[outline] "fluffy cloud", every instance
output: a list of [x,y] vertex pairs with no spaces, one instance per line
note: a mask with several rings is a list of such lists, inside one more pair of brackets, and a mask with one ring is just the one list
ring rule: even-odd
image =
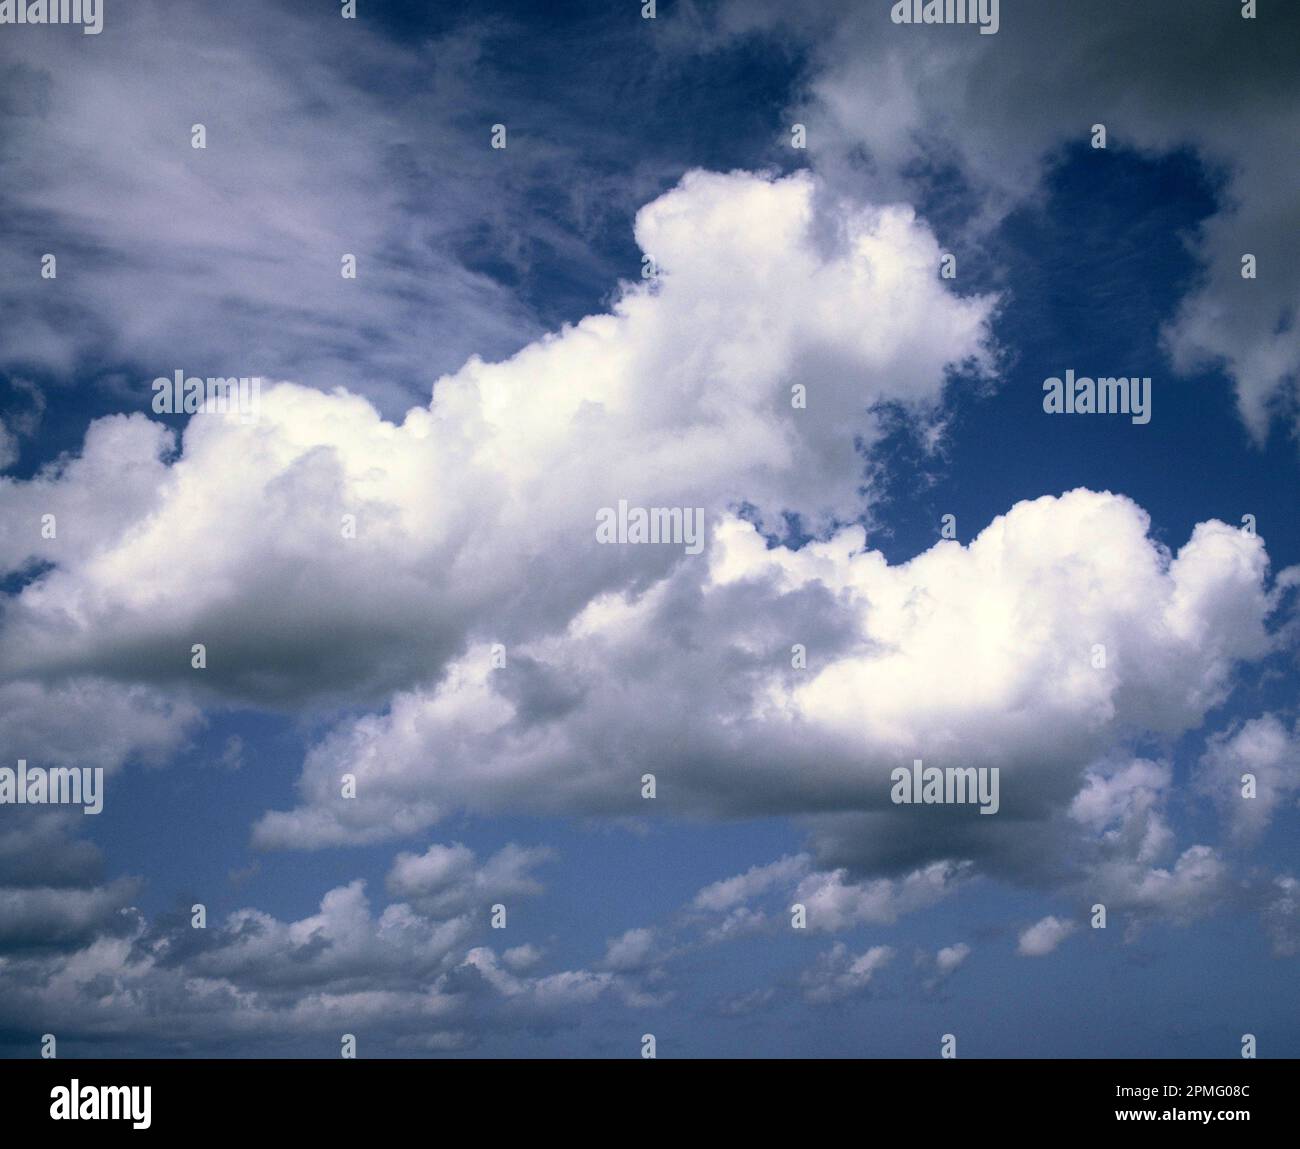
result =
[[940,978],[945,978],[950,975],[965,962],[971,952],[971,947],[965,943],[958,943],[954,945],[941,948],[935,955],[935,965],[937,973]]
[[743,874],[712,883],[698,892],[692,904],[696,910],[724,912],[766,893],[774,887],[791,887],[806,875],[809,867],[809,858],[805,855],[793,855],[768,864],[752,867]]
[[[949,294],[936,274],[939,246],[906,208],[815,207],[813,179],[695,173],[638,213],[636,240],[659,261],[659,280],[626,288],[610,314],[592,316],[494,365],[475,359],[436,385],[431,403],[390,424],[362,397],[281,384],[264,391],[257,425],[214,414],[192,418],[173,462],[171,433],[137,415],[94,423],[81,457],[52,467],[30,482],[0,481],[3,570],[53,563],[7,604],[0,670],[9,677],[82,673],[189,686],[266,705],[342,696],[376,700],[392,689],[430,680],[476,631],[509,642],[562,626],[598,596],[659,580],[684,559],[680,548],[599,546],[595,512],[625,499],[635,506],[702,507],[711,523],[730,506],[753,505],[768,529],[785,531],[785,514],[800,514],[813,529],[859,513],[864,447],[879,433],[868,408],[884,401],[933,410],[952,365],[983,362],[991,300]],[[205,673],[190,671],[190,647],[198,641],[209,648]],[[59,516],[57,538],[40,536],[45,512]],[[795,384],[809,388],[806,409],[790,403]],[[356,516],[356,539],[344,537],[343,515]]]
[[1071,802],[1070,816],[1095,833],[1100,848],[1124,854],[1140,862],[1149,862],[1166,853],[1174,838],[1163,810],[1173,778],[1169,764],[1137,759],[1119,768],[1090,770],[1080,791]]
[[[787,927],[790,903],[804,903],[813,933],[886,926],[949,898],[980,872],[1044,882],[1076,863],[1068,892],[1141,920],[1193,921],[1231,890],[1228,866],[1215,847],[1175,843],[1169,762],[1132,756],[1137,743],[1173,743],[1229,695],[1237,667],[1274,649],[1265,544],[1219,522],[1201,523],[1175,555],[1156,541],[1144,511],[1118,494],[1081,490],[1017,503],[965,545],[947,541],[893,565],[851,523],[872,513],[868,464],[881,404],[930,420],[956,371],[990,374],[992,298],[954,296],[936,276],[940,243],[909,207],[883,206],[914,186],[907,171],[950,160],[972,183],[988,223],[1031,189],[1077,119],[1076,71],[1116,143],[1162,151],[1189,141],[1228,174],[1226,209],[1195,239],[1208,272],[1167,330],[1175,364],[1225,363],[1256,435],[1294,394],[1295,241],[1274,244],[1255,283],[1239,280],[1237,259],[1258,234],[1292,235],[1294,105],[1264,101],[1252,134],[1221,106],[1181,98],[1227,17],[1196,15],[1145,94],[1126,82],[1142,40],[1051,3],[1004,23],[997,71],[980,37],[823,36],[809,98],[816,175],[691,174],[637,215],[636,240],[661,272],[653,283],[621,286],[610,307],[494,363],[478,358],[536,335],[530,317],[449,255],[448,236],[406,226],[401,197],[423,180],[383,103],[335,81],[331,50],[286,74],[235,44],[242,109],[229,102],[204,174],[147,96],[162,81],[140,54],[170,36],[120,37],[71,83],[48,83],[60,40],[43,40],[34,63],[0,73],[0,116],[17,142],[0,190],[15,219],[60,223],[69,249],[115,255],[149,237],[150,258],[110,260],[96,301],[65,275],[58,308],[10,307],[0,357],[70,371],[89,346],[131,360],[168,347],[190,367],[243,345],[257,361],[221,369],[305,376],[267,388],[258,424],[196,416],[180,437],[139,414],[94,421],[81,449],[23,482],[0,477],[0,572],[11,578],[0,631],[0,745],[39,763],[119,766],[173,755],[201,720],[194,700],[298,709],[347,706],[306,755],[295,805],[258,821],[257,846],[314,848],[408,835],[455,813],[801,815],[807,850],[706,886],[671,926],[626,930],[591,967],[542,972],[539,947],[478,945],[487,903],[534,895],[548,851],[508,846],[483,861],[459,843],[399,854],[386,878],[392,903],[374,910],[361,880],[334,888],[300,921],[242,908],[208,931],[141,919],[132,879],[106,880],[96,851],[62,812],[29,812],[0,832],[0,1022],[104,1040],[145,1027],[181,1048],[283,1034],[331,1044],[342,1029],[375,1026],[407,1049],[460,1049],[486,1024],[541,1028],[592,1004],[660,1005],[659,976],[692,925],[699,945]],[[1295,731],[1271,713],[1212,737],[1197,777],[1242,841],[1256,837],[1299,788]],[[1001,812],[893,807],[888,773],[914,759],[1002,771]],[[707,551],[596,545],[594,514],[619,501],[704,509]],[[894,950],[834,944],[799,981],[806,1002],[838,1002],[866,989]],[[1280,956],[1296,952],[1296,881],[1284,874],[1268,886],[1262,917]],[[49,173],[73,154],[101,193],[90,209],[60,197]],[[269,11],[246,28],[186,9],[218,41],[298,27],[295,17]],[[1078,926],[1049,916],[1020,934],[1020,954],[1047,955]],[[361,252],[365,294],[337,278],[337,252]],[[348,390],[321,391],[357,359],[382,370]],[[339,116],[379,144],[337,154]],[[1240,76],[1256,95],[1277,81],[1270,55]],[[971,953],[961,942],[934,955],[937,984]],[[724,1002],[737,1015],[770,1003],[766,988]],[[0,423],[0,470],[27,429]],[[395,404],[433,384],[432,400],[394,421]],[[1261,780],[1254,805],[1231,793],[1245,769]],[[384,46],[362,33],[348,47],[363,65]],[[384,56],[399,74],[423,66],[421,51]],[[852,156],[865,146],[875,174],[865,186]],[[770,21],[757,0],[731,26]],[[207,670],[190,669],[191,643],[208,646]],[[1047,30],[1063,48],[1039,71]],[[341,774],[358,778],[357,799],[339,798]],[[654,803],[640,797],[644,772],[659,779]],[[93,320],[60,335],[70,311]],[[274,128],[250,133],[249,107]],[[140,163],[161,175],[141,191]],[[304,250],[323,270],[301,276]]]
[[808,928],[836,932],[860,924],[891,924],[901,915],[926,907],[951,894],[969,869],[969,863],[936,862],[899,880],[882,879],[861,883],[847,882],[845,870],[811,874],[802,881],[793,896],[807,908]]
[[[1202,523],[1175,556],[1151,540],[1146,514],[1122,497],[1082,490],[1018,504],[966,545],[944,541],[906,563],[891,567],[855,527],[797,550],[768,545],[752,525],[730,516],[718,520],[706,565],[683,563],[650,588],[597,597],[561,632],[513,647],[506,668],[494,668],[487,647],[473,647],[435,687],[397,694],[387,712],[342,725],[310,750],[303,770],[300,808],[266,815],[255,832],[260,846],[309,846],[365,840],[460,809],[641,814],[662,810],[737,815],[806,813],[824,861],[915,868],[937,861],[1010,856],[1007,867],[1030,870],[1043,859],[1033,829],[1070,805],[1092,763],[1118,743],[1193,729],[1230,690],[1234,666],[1269,653],[1267,561],[1261,540],[1217,522]],[[889,801],[889,772],[918,757],[930,764],[999,767],[1002,811],[991,819],[950,807],[896,807]],[[771,877],[761,871],[705,896],[725,900]],[[337,780],[346,771],[358,777],[358,798],[340,801]],[[640,794],[645,771],[659,776],[653,811]],[[807,670],[791,666],[796,642],[808,648]],[[715,721],[692,721],[702,707]]]
[[119,685],[87,677],[68,680],[56,685],[22,681],[0,684],[0,756],[10,767],[17,758],[26,758],[33,767],[71,766],[101,768],[111,773],[131,759],[161,762],[180,749],[202,720],[198,706],[148,687]]
[[607,968],[617,971],[630,971],[642,969],[651,964],[657,958],[657,940],[654,930],[646,928],[633,928],[608,943],[604,963]]
[[[1247,842],[1257,839],[1266,829],[1279,809],[1296,803],[1296,796],[1300,789],[1300,725],[1290,729],[1276,714],[1265,714],[1212,736],[1200,761],[1197,776],[1198,789],[1214,797],[1236,840]],[[1255,776],[1255,793],[1250,799],[1243,796],[1243,777],[1246,773]]]
[[523,972],[535,966],[542,959],[542,951],[530,943],[505,950],[501,956],[502,962],[511,970],[515,972]]
[[1048,916],[1022,931],[1019,936],[1017,950],[1021,956],[1032,957],[1046,956],[1051,953],[1069,936],[1077,929],[1077,923],[1059,919],[1054,916]]
[[836,943],[830,950],[820,955],[815,966],[804,972],[800,980],[805,1001],[811,1004],[830,1004],[863,991],[878,971],[892,959],[894,952],[888,945],[871,947],[860,955],[854,955],[844,943]]
[[1179,924],[1186,924],[1213,911],[1225,900],[1230,890],[1228,868],[1217,850],[1208,845],[1194,845],[1180,853],[1172,866],[1149,867],[1127,859],[1108,860],[1098,865],[1090,879],[1090,888],[1097,901],[1107,906],[1108,910],[1120,909],[1132,912],[1140,919],[1146,917],[1164,918]]
[[236,910],[211,941],[201,937],[192,943],[183,932],[164,939],[153,949],[157,960],[166,963],[186,959],[188,967],[196,975],[231,981],[249,987],[312,987],[345,991],[379,982],[391,989],[405,979],[420,979],[446,969],[455,949],[473,933],[467,916],[431,921],[402,902],[389,905],[378,916],[372,914],[362,880],[326,892],[317,914],[287,924],[257,910]]
[[131,915],[131,928],[119,937],[102,936],[65,954],[10,957],[0,968],[4,1018],[10,1028],[58,1034],[60,1041],[112,1042],[129,1033],[134,1041],[150,1039],[175,1052],[219,1049],[233,1041],[258,1040],[264,1047],[337,1054],[339,1035],[383,1029],[387,1040],[432,1030],[455,1035],[456,1001],[438,988],[439,976],[459,960],[455,947],[470,934],[465,922],[429,923],[398,903],[373,916],[360,882],[327,892],[317,915],[287,923],[256,910],[240,910],[206,930],[191,929],[188,919],[150,928],[138,914]]
[[74,942],[86,942],[123,924],[121,919],[139,885],[127,878],[109,884],[85,889],[38,886],[22,888],[0,887],[0,946],[13,950],[27,946],[62,947]]
[[[571,1023],[570,1008],[603,998],[644,1009],[664,999],[644,991],[636,979],[610,970],[575,970],[529,975],[542,956],[532,944],[517,945],[501,956],[472,942],[488,932],[486,916],[443,908],[437,917],[402,900],[374,911],[360,879],[326,892],[316,913],[292,922],[246,907],[203,929],[192,929],[187,913],[147,924],[138,911],[121,905],[130,889],[67,889],[58,903],[47,902],[48,890],[0,891],[1,940],[10,953],[0,964],[0,1024],[7,1029],[56,1033],[61,1041],[154,1040],[173,1052],[220,1050],[233,1041],[256,1041],[263,1049],[336,1056],[340,1034],[351,1031],[372,1048],[442,1051],[463,1048],[497,1029]],[[467,890],[490,888],[493,859],[477,870],[458,857],[454,862]]]
[[570,970],[543,976],[519,976],[503,969],[495,952],[489,947],[477,947],[469,952],[459,969],[454,984],[464,987],[470,974],[479,978],[505,1002],[512,1015],[523,1021],[553,1017],[557,1012],[590,1005],[607,996],[619,998],[629,1005],[642,1008],[656,1004],[659,1000],[637,988],[634,983],[611,971]]
[[459,844],[449,846],[434,844],[422,856],[404,852],[398,855],[387,878],[387,891],[432,916],[486,909],[499,900],[536,895],[543,888],[529,871],[552,857],[552,851],[542,847],[526,848],[508,845],[480,865],[471,850]]
[[817,870],[809,854],[797,854],[749,869],[746,873],[712,883],[700,890],[687,908],[684,921],[702,927],[702,938],[711,944],[747,934],[790,928],[790,907],[796,904],[804,906],[805,928],[813,932],[840,933],[862,925],[892,925],[902,916],[923,910],[954,894],[970,875],[971,863],[938,862],[896,878],[853,880],[845,869]]
[[1090,832],[1078,846],[1078,858],[1087,876],[1075,886],[1084,905],[1104,904],[1108,911],[1129,914],[1131,928],[1138,929],[1145,920],[1165,920],[1184,925],[1216,910],[1228,892],[1228,868],[1216,848],[1195,844],[1178,853],[1166,811],[1174,780],[1170,765],[1136,758],[1124,764],[1104,763],[1089,769],[1083,787],[1070,805],[1070,817]]

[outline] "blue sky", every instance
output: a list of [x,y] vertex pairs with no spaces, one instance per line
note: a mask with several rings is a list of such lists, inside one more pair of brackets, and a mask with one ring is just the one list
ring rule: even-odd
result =
[[[0,434],[0,731],[5,763],[103,768],[103,813],[0,806],[0,1050],[28,1057],[54,1032],[62,1056],[337,1056],[341,1033],[356,1033],[363,1056],[636,1056],[651,1032],[662,1056],[936,1057],[944,1033],[972,1057],[1232,1057],[1250,1032],[1266,1057],[1300,1052],[1297,661],[1297,300],[1294,18],[1160,3],[1117,16],[1106,4],[1003,3],[1000,30],[891,24],[888,4],[660,4],[652,21],[635,4],[417,6],[368,0],[354,22],[310,4],[109,6],[101,36],[55,27],[0,28],[0,200],[4,205]],[[1002,770],[999,814],[890,805],[889,772],[914,760]],[[705,508],[706,551],[595,544],[593,511],[617,501]],[[154,415],[150,382],[173,373],[261,378],[260,418]],[[1152,419],[1044,413],[1043,380],[1065,373],[1151,377]],[[357,280],[338,275],[341,253],[358,254]]]

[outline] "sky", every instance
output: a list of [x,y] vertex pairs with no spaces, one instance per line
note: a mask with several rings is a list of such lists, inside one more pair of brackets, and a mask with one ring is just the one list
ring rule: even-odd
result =
[[[102,808],[0,801],[0,1055],[80,1057],[338,1057],[349,1034],[360,1057],[642,1057],[742,1057],[1001,1058],[1199,1058],[1300,1056],[1300,521],[1300,205],[1300,10],[1277,3],[1001,0],[997,28],[893,21],[887,0],[417,3],[104,1],[101,28],[0,24],[0,799],[7,769],[102,771]],[[1067,377],[1147,379],[1147,414],[1045,410],[1046,381]],[[998,779],[997,804],[896,802],[896,773],[916,763]],[[257,379],[255,409],[160,411],[154,381],[176,376]],[[652,543],[599,530],[618,507],[673,510],[700,534]]]

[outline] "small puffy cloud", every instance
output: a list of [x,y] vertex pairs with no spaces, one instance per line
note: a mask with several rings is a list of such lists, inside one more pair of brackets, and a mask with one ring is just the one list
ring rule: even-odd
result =
[[829,1004],[859,993],[865,989],[878,971],[892,959],[894,952],[889,946],[874,946],[859,955],[854,955],[844,943],[838,942],[829,950],[820,955],[815,965],[802,974],[800,980],[804,1000],[811,1004]]
[[475,977],[492,990],[513,1017],[524,1023],[591,1005],[605,997],[612,997],[634,1006],[642,1007],[654,1004],[656,999],[639,988],[635,982],[609,970],[569,970],[542,976],[519,976],[502,968],[500,959],[491,947],[481,946],[471,950],[448,984],[458,990],[472,988],[471,976]]
[[540,961],[543,955],[541,950],[530,942],[525,944],[507,949],[501,954],[501,960],[511,972],[520,973],[526,971],[536,966]]
[[1136,758],[1120,767],[1091,769],[1085,777],[1084,786],[1072,801],[1069,811],[1071,817],[1095,834],[1099,848],[1113,854],[1118,852],[1142,862],[1155,860],[1167,852],[1174,839],[1163,811],[1172,779],[1172,768],[1167,764]]
[[1142,759],[1097,764],[1086,773],[1084,785],[1069,807],[1070,817],[1089,831],[1075,847],[1086,875],[1074,888],[1090,904],[1102,903],[1110,910],[1128,913],[1132,928],[1139,928],[1146,919],[1159,919],[1185,925],[1216,910],[1228,891],[1228,869],[1217,850],[1205,845],[1194,845],[1176,854],[1175,838],[1166,813],[1174,775],[1169,764]]
[[771,916],[763,910],[744,906],[738,906],[726,912],[720,920],[705,926],[703,937],[709,943],[714,944],[768,932],[773,928],[777,920],[775,915]]
[[971,952],[971,947],[965,943],[958,943],[954,945],[941,948],[935,956],[935,966],[939,977],[947,977],[964,963]]
[[433,844],[421,855],[405,852],[397,856],[385,882],[389,893],[408,902],[421,912],[431,916],[446,916],[485,908],[499,901],[539,894],[543,888],[531,871],[553,857],[553,851],[543,847],[527,848],[509,844],[480,864],[471,850],[460,844],[445,845]]
[[791,886],[807,872],[810,859],[805,855],[792,855],[772,863],[751,867],[746,873],[712,883],[698,892],[693,902],[694,907],[701,910],[722,912],[749,901],[777,886]]
[[935,954],[931,955],[921,950],[916,951],[915,963],[923,975],[923,987],[930,992],[936,991],[967,959],[972,951],[970,945],[964,942],[940,948]]
[[1019,935],[1017,951],[1021,956],[1032,957],[1046,956],[1051,953],[1069,936],[1078,928],[1076,923],[1049,915],[1023,931]]
[[1108,909],[1129,911],[1137,919],[1148,917],[1168,920],[1176,924],[1185,925],[1212,912],[1222,904],[1231,889],[1228,867],[1217,849],[1203,844],[1189,847],[1180,854],[1171,866],[1149,866],[1132,860],[1112,859],[1097,865],[1088,879],[1088,887],[1095,901],[1106,905]]
[[[808,854],[792,855],[705,886],[690,904],[691,919],[707,923],[705,937],[712,942],[770,929],[777,922],[788,924],[792,905],[804,906],[807,929],[814,932],[838,933],[863,924],[892,925],[899,917],[927,908],[952,894],[970,874],[970,863],[937,862],[897,878],[854,880],[846,869],[817,870]],[[750,903],[766,901],[766,909]]]
[[[1300,792],[1300,723],[1290,728],[1275,714],[1267,713],[1211,736],[1195,777],[1198,789],[1214,798],[1235,839],[1244,842],[1256,841],[1267,828],[1278,810],[1295,804]],[[1254,777],[1254,794],[1250,798],[1243,795],[1246,774]]]
[[260,911],[248,909],[233,912],[222,926],[195,940],[191,936],[205,931],[176,931],[155,951],[163,961],[183,963],[195,974],[234,981],[249,987],[306,987],[351,989],[356,983],[396,985],[403,980],[426,978],[449,967],[458,947],[472,935],[472,924],[462,916],[432,922],[402,903],[393,903],[376,915],[371,909],[364,882],[358,880],[326,892],[315,915],[286,923]]
[[609,941],[603,963],[604,967],[619,972],[628,972],[643,969],[655,961],[656,949],[656,936],[654,930],[647,928],[633,928],[618,937]]
[[860,924],[891,924],[900,916],[929,906],[952,894],[970,871],[970,863],[937,862],[898,879],[880,879],[858,882],[849,881],[845,870],[812,873],[801,881],[792,897],[807,907],[807,924],[809,929],[828,932],[839,932]]

